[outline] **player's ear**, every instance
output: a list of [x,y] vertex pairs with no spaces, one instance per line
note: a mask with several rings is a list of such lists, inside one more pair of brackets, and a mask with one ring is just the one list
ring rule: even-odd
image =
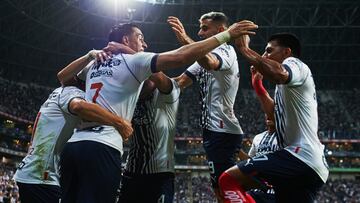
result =
[[292,52],[291,48],[284,48],[283,53],[284,51],[285,56],[290,57],[288,56],[292,56]]
[[218,31],[219,32],[223,32],[225,29],[225,27],[223,26],[219,26]]
[[127,36],[123,36],[122,40],[123,44],[127,45],[128,47],[129,43],[129,37]]

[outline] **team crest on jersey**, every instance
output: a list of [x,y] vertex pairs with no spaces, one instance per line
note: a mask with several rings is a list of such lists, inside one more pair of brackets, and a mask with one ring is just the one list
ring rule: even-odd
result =
[[222,53],[226,54],[227,57],[229,57],[229,53],[228,50],[224,49],[226,48],[220,47],[219,50],[221,50]]

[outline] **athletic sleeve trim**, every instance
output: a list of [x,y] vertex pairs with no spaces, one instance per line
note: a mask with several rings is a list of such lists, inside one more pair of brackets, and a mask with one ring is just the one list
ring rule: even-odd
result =
[[157,54],[153,56],[151,60],[151,69],[152,73],[160,72],[158,70],[157,72],[157,67],[156,67],[158,56],[158,54]]
[[210,53],[216,56],[215,57],[219,60],[219,64],[217,68],[214,70],[221,70],[221,68],[223,64],[223,60],[220,56],[220,55],[214,52]]
[[289,66],[285,64],[282,64],[282,65],[288,72],[289,73],[288,78],[285,83],[286,84],[287,84],[291,81],[292,77],[292,72]]
[[194,83],[196,80],[195,74],[194,76],[190,71],[188,71],[186,70],[184,73],[186,75],[189,77],[190,77],[190,78]]
[[76,114],[70,110],[70,105],[74,98],[75,99],[79,99],[84,100],[84,98],[80,97],[74,97],[69,100],[67,108],[69,113],[75,116],[77,116],[77,114]]

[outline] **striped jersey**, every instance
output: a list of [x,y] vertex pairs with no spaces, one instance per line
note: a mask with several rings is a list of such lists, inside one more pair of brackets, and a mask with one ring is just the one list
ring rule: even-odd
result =
[[265,131],[261,133],[256,135],[253,140],[252,143],[251,147],[248,153],[249,156],[252,157],[265,154],[276,151],[280,149],[279,145],[277,144],[276,133],[276,132],[269,133],[269,131]]
[[203,68],[196,62],[187,69],[185,73],[188,76],[194,81],[198,82],[200,86],[201,117],[201,126],[202,128],[217,132],[222,132],[234,134],[242,134],[243,132],[239,122],[234,113],[233,108],[239,84],[239,70],[236,52],[233,47],[227,44],[223,44],[212,51],[211,53],[215,55],[220,62],[219,70],[209,71]]
[[[156,71],[156,63],[157,55],[153,53],[141,52],[133,55],[127,54],[119,54],[114,56],[103,63],[96,64],[96,63],[91,66],[86,74],[86,92],[85,97],[87,101],[95,103],[126,120],[131,120],[136,105],[143,82],[146,79],[152,74],[152,70]],[[87,140],[93,141],[105,144],[118,150],[123,154],[123,147],[122,138],[118,132],[114,127],[87,122],[83,122],[80,127],[80,129],[76,131],[69,141],[72,142]],[[92,130],[86,130],[93,126]]]
[[129,140],[129,154],[127,160],[126,171],[131,173],[142,174],[149,174],[165,172],[174,172],[174,167],[175,163],[174,158],[174,138],[176,130],[176,116],[179,104],[180,89],[175,81],[172,79],[173,88],[170,94],[166,94],[160,93],[157,89],[154,91],[150,99],[143,100],[139,100],[136,107],[132,121],[134,132],[133,136]]
[[75,126],[79,123],[80,119],[70,113],[68,107],[72,99],[77,98],[84,99],[84,92],[76,87],[59,87],[52,92],[47,100],[42,105],[39,111],[34,124],[31,145],[26,156],[19,165],[14,177],[17,182],[32,184],[40,184],[55,185],[59,186],[59,162],[60,154],[64,146],[73,133]]
[[289,72],[289,78],[287,84],[280,84],[276,85],[275,94],[275,114],[277,137],[277,141],[280,147],[285,149],[312,168],[321,178],[324,182],[327,180],[329,171],[324,155],[324,145],[321,144],[317,135],[318,127],[318,122],[317,103],[315,85],[312,74],[308,66],[300,60],[293,57],[289,57],[283,61],[282,66]]

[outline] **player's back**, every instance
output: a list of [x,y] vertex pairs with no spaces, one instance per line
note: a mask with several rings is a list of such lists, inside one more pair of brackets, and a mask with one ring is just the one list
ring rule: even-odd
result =
[[127,163],[127,172],[138,174],[149,174],[165,172],[174,172],[174,167],[175,163],[174,158],[174,139],[176,131],[176,118],[179,102],[180,89],[176,82],[172,80],[173,86],[171,93],[167,94],[160,93],[158,89],[153,92],[150,99],[142,100],[138,101],[132,122],[134,130],[134,135],[129,140],[130,148]]
[[60,154],[65,144],[72,134],[75,127],[79,122],[79,119],[75,116],[71,115],[68,109],[68,105],[72,98],[77,97],[84,98],[84,92],[75,87],[59,87],[52,92],[47,100],[42,105],[39,111],[34,124],[31,145],[27,155],[20,164],[15,176],[15,180],[23,183],[59,185],[58,180],[58,163]]
[[[134,55],[124,54],[119,54],[115,56],[103,63],[95,64],[89,68],[86,77],[86,100],[90,102],[96,103],[113,113],[127,120],[131,120],[141,88],[142,82],[151,75],[151,60],[155,54],[151,53],[142,52]],[[102,143],[112,147],[122,152],[122,138],[113,126],[106,126],[94,123],[90,123],[84,122],[79,132],[78,130],[69,141],[72,142],[84,140],[89,140]],[[84,130],[90,127],[99,127],[89,130]]]

